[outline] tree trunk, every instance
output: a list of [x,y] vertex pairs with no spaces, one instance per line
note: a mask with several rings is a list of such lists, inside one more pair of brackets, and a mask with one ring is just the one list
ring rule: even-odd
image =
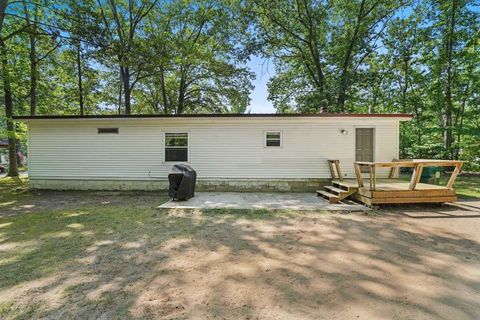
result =
[[37,98],[36,100],[37,92],[37,70],[36,47],[36,40],[34,35],[30,34],[30,94],[29,92],[30,98],[30,115],[34,116],[36,114],[37,104]]
[[368,109],[368,113],[370,114],[374,114],[376,109],[377,99],[377,94],[378,93],[374,92],[374,96],[373,97],[372,102],[373,103],[369,104]]
[[453,71],[453,60],[454,38],[455,27],[456,11],[457,0],[452,0],[452,5],[450,17],[446,48],[447,62],[447,69],[446,71],[447,75],[445,93],[445,104],[446,108],[445,113],[445,120],[444,143],[444,147],[446,152],[450,158],[453,156],[451,148],[453,140],[452,119],[453,106],[452,93]]
[[78,41],[77,48],[77,56],[76,56],[78,79],[79,100],[80,115],[84,115],[84,111],[83,90],[82,76],[81,59],[81,43],[82,42]]
[[5,112],[7,125],[7,129],[9,158],[9,167],[8,176],[13,177],[18,176],[17,161],[16,139],[15,136],[15,127],[12,119],[13,113],[13,105],[12,94],[10,84],[10,76],[8,67],[8,63],[7,50],[4,42],[0,39],[0,43],[2,59],[3,86],[4,90]]
[[3,28],[3,24],[5,16],[5,12],[8,5],[8,0],[0,0],[0,32],[1,32]]
[[125,114],[130,116],[131,112],[131,95],[130,76],[129,67],[121,67],[121,72],[123,84],[124,98]]
[[353,52],[356,45],[360,27],[365,17],[364,15],[365,9],[366,0],[362,0],[359,10],[355,27],[354,32],[350,40],[343,62],[341,76],[340,75],[339,91],[337,100],[337,104],[339,111],[343,112],[345,111],[346,93],[348,86],[349,78],[349,69],[352,57]]
[[118,93],[118,114],[122,114],[122,105],[123,87],[123,77],[121,67],[120,70],[120,75],[119,79],[120,79],[118,86],[119,86]]
[[38,10],[35,5],[35,10],[33,13],[33,22],[32,24],[27,3],[23,0],[23,5],[25,13],[25,17],[30,27],[29,32],[29,43],[30,75],[30,87],[29,91],[30,103],[30,115],[34,116],[36,114],[37,104],[37,89],[38,67],[38,63],[36,49],[36,43],[37,39],[36,36],[38,21]]
[[463,99],[461,104],[461,108],[456,116],[455,123],[455,127],[457,131],[457,144],[455,149],[454,158],[456,160],[458,160],[460,156],[461,143],[463,134],[463,127],[464,115],[467,102],[469,96],[470,80],[467,84],[463,94]]
[[403,59],[404,67],[404,78],[402,92],[402,106],[403,110],[402,111],[403,113],[407,113],[407,101],[408,85],[409,67],[409,63],[410,57],[407,56],[406,58],[404,55]]
[[164,68],[162,65],[160,68],[160,78],[162,95],[163,105],[164,114],[168,114],[169,112],[169,107],[168,96],[166,90],[165,79],[164,72]]
[[347,87],[347,80],[348,75],[346,69],[343,69],[342,72],[340,80],[339,89],[339,93],[337,101],[337,105],[339,109],[340,112],[344,112],[345,110],[346,93]]
[[179,89],[178,104],[176,113],[178,114],[182,114],[184,110],[185,96],[186,89],[185,86],[185,78],[182,71],[182,74],[180,82]]

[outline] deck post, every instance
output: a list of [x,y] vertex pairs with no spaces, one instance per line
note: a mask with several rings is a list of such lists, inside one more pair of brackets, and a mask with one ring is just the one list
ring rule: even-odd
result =
[[410,183],[409,190],[415,190],[415,188],[417,184],[420,180],[423,169],[423,165],[418,163],[417,163],[414,168],[414,169]]
[[373,183],[373,166],[369,166],[369,188],[372,192],[374,190]]
[[335,160],[335,165],[337,172],[338,175],[338,179],[341,181],[343,181],[343,177],[340,166],[339,160]]
[[363,183],[362,172],[361,174],[360,165],[355,163],[354,162],[354,167],[357,180],[358,187],[362,187],[364,186]]
[[[391,179],[395,178],[397,176],[398,168],[397,166],[392,166],[390,170],[389,177]],[[397,162],[400,160],[398,159],[393,159],[392,162]]]
[[457,163],[455,166],[455,168],[447,184],[447,188],[450,189],[452,189],[454,183],[457,177],[460,172],[461,168],[463,164],[464,163]]
[[332,180],[335,180],[336,176],[335,178],[335,174],[332,162],[331,160],[328,160],[329,167],[331,175]]

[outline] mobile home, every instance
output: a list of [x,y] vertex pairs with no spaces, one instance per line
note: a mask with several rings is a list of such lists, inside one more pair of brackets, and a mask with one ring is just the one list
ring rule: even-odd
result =
[[[168,185],[167,176],[173,164],[187,163],[197,171],[199,190],[276,190],[283,191],[304,190],[314,190],[330,178],[328,159],[340,160],[343,175],[347,178],[355,178],[353,161],[389,161],[399,157],[399,122],[411,120],[411,115],[399,114],[341,114],[319,113],[315,114],[237,114],[187,115],[157,115],[39,116],[15,117],[15,120],[27,122],[29,128],[28,141],[29,174],[31,187],[42,189],[93,189],[104,190],[127,189],[150,190],[165,189]],[[376,173],[380,177],[388,175],[387,171]]]

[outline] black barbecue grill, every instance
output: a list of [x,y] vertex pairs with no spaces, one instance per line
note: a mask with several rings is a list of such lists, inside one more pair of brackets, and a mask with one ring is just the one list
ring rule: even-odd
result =
[[169,182],[169,196],[174,200],[188,200],[194,196],[196,180],[196,171],[188,165],[179,164],[173,166],[168,176]]

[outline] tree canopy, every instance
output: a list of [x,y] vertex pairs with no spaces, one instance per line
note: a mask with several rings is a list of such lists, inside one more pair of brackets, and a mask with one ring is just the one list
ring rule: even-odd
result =
[[248,112],[255,73],[246,66],[250,58],[256,56],[271,61],[276,68],[268,84],[268,97],[278,112],[413,113],[415,119],[401,127],[401,152],[403,157],[424,158],[459,158],[471,161],[470,167],[480,166],[480,35],[479,4],[477,0],[275,0],[19,0],[0,0],[1,110],[0,135],[14,137],[25,130],[11,121],[12,115],[131,113],[158,113],[162,114]]

